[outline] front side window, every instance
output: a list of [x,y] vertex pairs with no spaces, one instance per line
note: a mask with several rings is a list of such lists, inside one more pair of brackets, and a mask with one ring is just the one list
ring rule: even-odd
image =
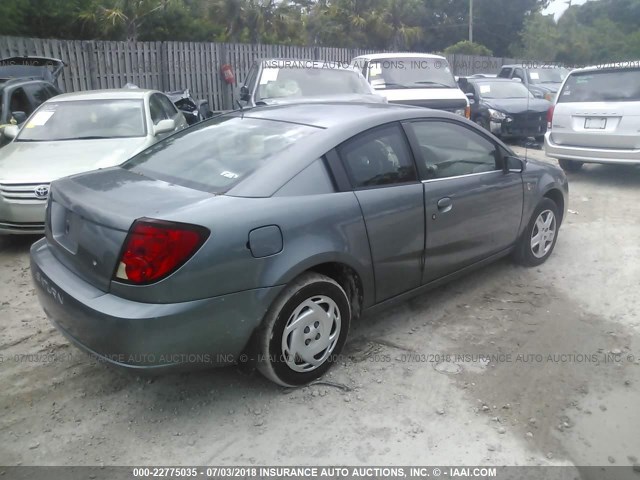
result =
[[558,103],[614,101],[640,101],[640,69],[626,70],[625,71],[615,70],[578,73],[571,75],[567,80],[558,98]]
[[375,129],[362,135],[342,145],[339,149],[339,153],[342,158],[354,188],[365,188],[418,181],[412,157],[404,134],[398,124]]
[[149,102],[150,113],[153,124],[156,125],[162,120],[170,118],[164,108],[157,94],[155,94],[150,97]]
[[160,102],[165,112],[166,118],[170,119],[174,118],[178,112],[175,106],[166,96],[162,95],[156,94],[158,99]]
[[499,170],[497,149],[496,145],[481,135],[464,126],[451,122],[435,121],[409,122],[410,127],[415,135],[420,149],[423,180],[439,179]]
[[18,136],[17,141],[58,141],[67,140],[142,137],[146,135],[143,100],[88,100],[66,101],[57,102],[53,101],[43,104],[27,123]]
[[15,112],[24,112],[28,116],[32,113],[34,109],[31,104],[23,88],[16,88],[10,95],[10,99],[9,103],[10,109],[10,113]]
[[278,160],[279,155],[295,143],[318,131],[316,127],[283,122],[245,117],[225,116],[200,123],[152,146],[131,159],[122,167],[149,177],[208,192],[222,193],[267,163]]

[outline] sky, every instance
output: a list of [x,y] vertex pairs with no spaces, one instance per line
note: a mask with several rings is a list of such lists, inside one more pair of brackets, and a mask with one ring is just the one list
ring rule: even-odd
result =
[[[549,14],[554,14],[554,18],[557,20],[568,6],[568,0],[552,0],[549,6],[542,13]],[[577,5],[585,3],[588,0],[572,0],[572,5]]]

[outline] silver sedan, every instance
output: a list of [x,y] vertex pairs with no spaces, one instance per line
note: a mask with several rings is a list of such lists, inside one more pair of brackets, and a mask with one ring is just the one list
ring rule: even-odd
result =
[[20,130],[15,126],[5,127],[4,135],[15,139],[0,152],[0,234],[31,234],[44,232],[45,207],[51,182],[59,178],[102,168],[116,166],[168,135],[186,127],[187,123],[184,117],[164,94],[153,90],[127,89],[82,92],[62,95],[52,98],[39,107]]

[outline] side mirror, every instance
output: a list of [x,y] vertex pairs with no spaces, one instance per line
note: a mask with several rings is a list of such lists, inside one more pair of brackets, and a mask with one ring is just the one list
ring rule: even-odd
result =
[[535,98],[540,98],[540,99],[544,98],[544,95],[540,92],[533,92]]
[[469,100],[470,104],[474,104],[476,102],[476,98],[474,93],[466,93],[465,95]]
[[15,139],[19,132],[19,127],[16,125],[8,125],[4,127],[3,134],[5,138],[10,140]]
[[13,118],[17,123],[18,125],[23,123],[27,120],[27,116],[26,112],[22,111],[15,111],[11,113],[11,114]]
[[511,172],[516,173],[520,173],[524,171],[526,163],[526,161],[518,157],[512,156],[508,156],[504,158],[504,163],[505,161],[504,167],[505,173]]
[[242,85],[240,89],[240,99],[244,101],[249,101],[250,99],[250,93],[248,88],[246,85]]
[[164,119],[159,122],[154,128],[154,136],[174,131],[176,127],[175,121],[172,119]]

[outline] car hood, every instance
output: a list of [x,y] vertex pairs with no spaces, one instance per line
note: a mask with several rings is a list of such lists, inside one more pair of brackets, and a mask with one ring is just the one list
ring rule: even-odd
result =
[[515,99],[491,99],[483,100],[484,105],[490,108],[509,114],[517,114],[526,112],[545,113],[548,111],[551,105],[549,101],[541,99],[522,99],[519,98]]
[[287,97],[273,98],[260,101],[259,105],[261,102],[267,105],[280,105],[296,103],[314,103],[337,102],[354,102],[377,103],[386,103],[386,100],[383,96],[375,94],[342,94],[340,95],[310,96],[311,97]]
[[0,150],[0,183],[48,183],[59,178],[80,173],[121,164],[142,149],[145,145],[145,138],[118,138],[120,139],[88,140],[77,140],[49,142],[25,142],[15,141]]

